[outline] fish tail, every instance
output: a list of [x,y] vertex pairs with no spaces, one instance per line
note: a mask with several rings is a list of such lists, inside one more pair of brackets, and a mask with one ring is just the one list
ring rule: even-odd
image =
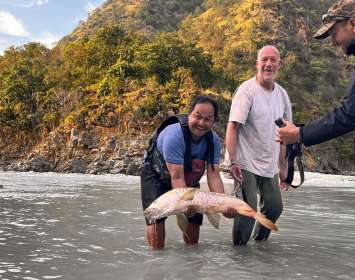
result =
[[254,216],[254,219],[267,228],[273,231],[278,231],[278,227],[270,220],[263,215],[259,213],[256,212]]

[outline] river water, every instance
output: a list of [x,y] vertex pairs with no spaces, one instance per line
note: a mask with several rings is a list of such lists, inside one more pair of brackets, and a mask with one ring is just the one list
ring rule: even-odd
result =
[[[27,280],[46,279],[108,279],[283,279],[355,279],[355,178],[307,173],[305,183],[300,189],[284,192],[284,212],[278,223],[279,233],[273,233],[267,242],[250,242],[245,247],[233,247],[231,239],[232,220],[223,219],[220,230],[213,229],[206,218],[202,227],[199,245],[190,247],[184,245],[174,217],[170,217],[167,222],[166,250],[153,252],[147,245],[145,237],[145,223],[141,211],[139,177],[116,175],[90,175],[72,174],[0,172],[0,224],[0,279],[23,279]],[[231,189],[231,181],[225,179],[227,189]]]

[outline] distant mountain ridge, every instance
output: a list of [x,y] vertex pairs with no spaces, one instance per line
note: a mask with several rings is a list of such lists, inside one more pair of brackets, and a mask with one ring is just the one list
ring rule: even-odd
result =
[[115,25],[119,24],[123,29],[129,32],[134,32],[141,35],[150,37],[160,32],[169,32],[176,31],[179,27],[180,23],[189,15],[202,8],[203,0],[192,0],[188,1],[184,0],[107,0],[104,4],[93,11],[89,16],[87,20],[79,24],[70,35],[66,36],[64,40],[65,42],[74,40],[84,36],[89,36],[98,31],[102,26]]

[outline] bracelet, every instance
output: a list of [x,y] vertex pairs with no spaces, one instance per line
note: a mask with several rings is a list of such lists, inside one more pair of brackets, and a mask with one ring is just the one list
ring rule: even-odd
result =
[[240,165],[239,164],[239,163],[235,161],[232,161],[229,166],[230,167],[231,167],[236,164]]

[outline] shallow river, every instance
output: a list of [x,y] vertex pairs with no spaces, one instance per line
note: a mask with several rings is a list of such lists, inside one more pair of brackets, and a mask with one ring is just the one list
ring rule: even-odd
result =
[[[162,251],[151,251],[147,245],[145,237],[145,223],[141,211],[139,178],[119,175],[104,175],[100,176],[73,174],[0,172],[0,223],[0,279],[23,279],[27,280],[44,279],[153,279],[322,279],[355,279],[355,177],[322,175],[306,173],[306,183],[300,189],[284,192],[284,212],[278,223],[280,229],[278,233],[273,233],[267,242],[250,242],[246,247],[233,247],[231,239],[232,220],[223,219],[220,230],[213,229],[206,218],[202,227],[199,246],[188,247],[184,245],[174,217],[170,217],[167,222],[166,250]],[[227,188],[231,188],[230,180],[225,179]]]

